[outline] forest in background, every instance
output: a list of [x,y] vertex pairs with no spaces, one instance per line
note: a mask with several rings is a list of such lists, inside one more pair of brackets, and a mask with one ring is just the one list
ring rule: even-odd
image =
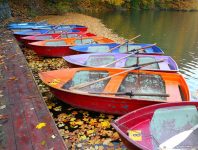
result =
[[11,10],[13,16],[19,16],[17,17],[28,16],[26,15],[31,16],[33,17],[39,15],[59,14],[63,14],[67,12],[86,12],[86,11],[90,12],[109,11],[117,9],[115,10],[129,10],[133,9],[140,10],[144,9],[161,10],[172,10],[191,11],[198,10],[198,0],[30,0],[32,1],[26,0],[8,0]]

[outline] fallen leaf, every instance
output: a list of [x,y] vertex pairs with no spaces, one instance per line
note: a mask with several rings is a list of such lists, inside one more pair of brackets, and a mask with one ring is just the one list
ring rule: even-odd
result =
[[76,121],[75,124],[78,125],[82,125],[83,123],[83,121]]
[[71,118],[70,121],[72,122],[76,120],[76,118]]
[[57,137],[54,135],[50,136],[54,139]]
[[15,77],[10,77],[9,80],[19,80]]
[[42,122],[40,123],[35,127],[38,129],[40,129],[46,126],[46,123]]
[[75,115],[79,113],[77,111],[73,111],[72,114]]
[[109,139],[106,139],[103,143],[103,145],[108,145],[111,141],[110,137]]
[[64,126],[64,123],[59,123],[58,126],[60,128]]
[[89,123],[91,125],[95,125],[97,122],[97,120],[95,119],[91,119]]
[[79,139],[82,140],[82,141],[87,139],[88,138],[84,135],[82,135],[82,137],[81,135]]
[[53,108],[55,111],[61,111],[62,109],[62,107],[60,106]]
[[109,128],[110,126],[110,125],[109,121],[103,121],[102,123],[101,121],[101,126],[104,128]]
[[88,130],[87,133],[88,135],[94,133],[94,130]]
[[6,115],[0,115],[0,120],[4,119],[8,119],[8,116]]
[[1,104],[0,109],[5,109],[6,107],[6,105],[2,105]]
[[46,141],[44,139],[41,143],[41,145],[45,145],[46,143]]

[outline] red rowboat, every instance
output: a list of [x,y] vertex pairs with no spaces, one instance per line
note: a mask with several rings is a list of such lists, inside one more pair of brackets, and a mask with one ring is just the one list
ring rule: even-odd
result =
[[[41,80],[47,85],[48,85],[51,91],[56,97],[65,102],[73,106],[93,111],[102,112],[112,114],[125,114],[133,110],[147,106],[159,103],[188,101],[190,100],[190,96],[188,87],[184,79],[181,74],[175,73],[168,73],[156,72],[137,70],[127,70],[107,68],[75,68],[71,69],[67,69],[57,70],[39,73]],[[108,79],[101,81],[101,77],[103,79],[108,77]]]
[[159,104],[146,107],[136,110],[125,115],[119,118],[112,123],[112,125],[120,135],[121,139],[128,149],[133,150],[139,149],[144,150],[155,150],[159,149],[164,150],[174,150],[172,149],[182,150],[187,149],[185,150],[196,149],[198,146],[198,112],[197,110],[198,106],[198,102],[183,102],[181,103],[173,103]]
[[31,49],[33,49],[39,56],[52,57],[60,57],[73,54],[69,47],[71,46],[84,44],[97,43],[101,43],[99,44],[106,43],[113,43],[114,41],[110,39],[103,37],[84,37],[82,38],[70,38],[60,39],[46,40],[37,42],[29,43]]

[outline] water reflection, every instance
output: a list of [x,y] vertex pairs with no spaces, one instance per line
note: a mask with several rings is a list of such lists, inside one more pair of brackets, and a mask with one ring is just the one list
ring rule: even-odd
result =
[[90,14],[101,19],[107,27],[111,28],[114,32],[125,38],[129,39],[141,33],[142,37],[136,40],[136,42],[153,43],[157,43],[164,50],[165,54],[173,57],[178,64],[180,71],[186,79],[191,91],[192,99],[198,99],[198,38],[198,12],[187,12],[165,11],[135,11],[131,12],[119,12],[100,14]]

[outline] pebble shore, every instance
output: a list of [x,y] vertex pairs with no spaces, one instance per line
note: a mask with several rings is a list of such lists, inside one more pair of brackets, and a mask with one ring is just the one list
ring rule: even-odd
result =
[[35,18],[34,20],[37,21],[46,20],[51,24],[76,24],[83,25],[88,27],[88,32],[94,33],[95,34],[99,36],[103,36],[111,39],[117,42],[124,42],[125,40],[125,39],[120,37],[116,34],[112,32],[112,30],[107,28],[101,21],[100,19],[89,16],[83,14],[75,13],[66,13],[65,15],[61,16],[54,16],[56,15],[48,16],[40,16]]

